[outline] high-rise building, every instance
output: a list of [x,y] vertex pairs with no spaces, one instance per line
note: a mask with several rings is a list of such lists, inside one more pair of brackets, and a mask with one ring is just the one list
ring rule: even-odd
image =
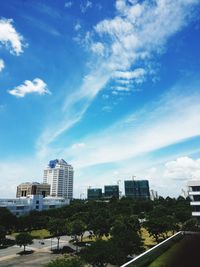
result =
[[105,185],[104,188],[104,197],[106,198],[110,198],[114,197],[119,198],[119,186],[117,185]]
[[45,197],[50,195],[50,185],[48,184],[41,184],[37,182],[29,183],[31,182],[25,182],[27,183],[23,183],[17,186],[17,190],[16,195],[17,198],[21,197],[25,197],[31,195],[43,195],[41,196]]
[[88,200],[97,200],[102,198],[102,189],[100,188],[88,188],[87,192],[87,196]]
[[128,197],[136,198],[149,199],[150,197],[149,187],[149,183],[148,180],[126,180],[125,182],[124,180],[125,188],[125,196]]
[[50,184],[51,188],[50,191],[50,195],[55,197],[63,197],[68,199],[72,199],[73,197],[73,178],[74,174],[73,167],[66,162],[66,161],[62,159],[60,160],[56,159],[50,161],[47,167],[44,171],[43,179],[43,183]]
[[200,219],[200,180],[192,180],[188,182],[188,193],[191,200],[190,204],[192,207],[192,216],[193,216]]

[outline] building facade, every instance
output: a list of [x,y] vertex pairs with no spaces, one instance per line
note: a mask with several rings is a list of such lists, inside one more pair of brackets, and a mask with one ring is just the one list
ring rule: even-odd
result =
[[130,197],[140,199],[149,199],[150,197],[149,184],[148,180],[126,180],[124,181],[125,189],[125,195],[126,197]]
[[41,196],[45,197],[50,195],[50,185],[48,184],[42,184],[35,182],[31,183],[27,182],[28,183],[23,183],[17,186],[17,190],[16,195],[17,198],[21,197],[25,197],[29,195],[43,195]]
[[119,198],[119,186],[117,185],[105,185],[104,188],[104,197],[107,198],[113,198],[111,197]]
[[88,188],[87,193],[87,199],[90,200],[97,200],[102,198],[102,189],[100,188]]
[[188,193],[191,201],[190,204],[192,207],[192,216],[196,217],[196,218],[200,219],[200,180],[192,180],[188,182]]
[[50,195],[54,197],[63,197],[68,199],[72,199],[73,197],[73,183],[74,171],[72,166],[62,159],[60,160],[56,159],[50,161],[46,169],[44,170],[43,181],[44,184],[50,184],[51,188],[50,191]]
[[19,216],[27,214],[31,211],[33,210],[40,211],[55,208],[59,208],[65,205],[66,205],[70,204],[70,200],[68,199],[56,197],[45,197],[45,198],[41,195],[28,195],[30,196],[10,199],[12,198],[6,199],[0,199],[0,207],[9,209],[14,215]]

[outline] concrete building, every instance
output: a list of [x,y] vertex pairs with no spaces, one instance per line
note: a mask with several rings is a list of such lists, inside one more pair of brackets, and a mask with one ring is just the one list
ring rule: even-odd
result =
[[110,198],[114,197],[119,198],[119,186],[117,185],[105,185],[104,188],[104,198]]
[[102,189],[100,188],[88,188],[87,193],[87,199],[90,200],[97,200],[102,198]]
[[54,197],[63,197],[68,199],[72,199],[73,197],[73,178],[74,174],[73,167],[66,162],[66,161],[62,159],[60,160],[56,159],[50,161],[47,167],[44,171],[43,179],[43,183],[48,184],[50,184],[51,188],[50,191],[50,195]]
[[145,199],[149,199],[150,197],[149,187],[149,183],[148,180],[126,180],[124,181],[125,189],[125,196],[128,197]]
[[187,185],[188,185],[188,193],[191,200],[190,204],[192,207],[192,216],[196,217],[200,219],[200,180],[193,180],[189,181]]
[[14,215],[19,216],[26,214],[33,210],[40,211],[55,208],[59,208],[63,206],[63,205],[67,205],[71,203],[70,202],[69,199],[54,197],[45,197],[45,198],[41,195],[28,195],[30,196],[22,197],[18,198],[0,199],[0,207],[6,208],[10,210]]
[[41,196],[45,197],[50,195],[50,185],[48,184],[42,184],[35,182],[31,183],[27,182],[28,183],[23,183],[17,186],[17,190],[16,195],[17,198],[21,197],[25,197],[29,195],[43,195]]

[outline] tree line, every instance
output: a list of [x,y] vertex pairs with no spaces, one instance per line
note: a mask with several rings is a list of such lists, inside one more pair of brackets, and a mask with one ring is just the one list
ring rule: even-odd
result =
[[144,246],[141,231],[141,227],[145,227],[153,238],[158,242],[167,237],[168,235],[182,229],[190,230],[195,227],[198,228],[198,223],[191,218],[191,209],[189,200],[182,197],[174,198],[169,197],[165,198],[161,197],[154,201],[148,200],[123,198],[119,200],[114,198],[108,202],[94,201],[74,200],[70,205],[57,209],[48,210],[40,212],[32,211],[30,214],[19,217],[14,216],[7,209],[0,209],[0,230],[2,238],[0,236],[0,243],[2,243],[5,233],[18,232],[26,232],[38,229],[48,229],[52,236],[56,237],[58,241],[57,246],[59,250],[59,244],[60,236],[65,235],[72,236],[75,244],[81,242],[85,231],[88,231],[89,235],[96,242],[91,242],[90,246],[86,247],[79,252],[81,258],[86,262],[98,267],[104,266],[108,263],[118,266],[127,261],[127,257],[136,255],[144,251]]

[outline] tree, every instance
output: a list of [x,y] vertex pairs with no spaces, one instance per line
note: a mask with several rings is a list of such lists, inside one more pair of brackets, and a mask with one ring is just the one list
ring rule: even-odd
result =
[[79,235],[81,238],[81,242],[82,240],[83,235],[86,230],[86,226],[87,227],[85,223],[81,220],[79,219],[77,219],[75,220],[70,223],[70,227],[71,235],[74,236],[76,243],[78,240]]
[[63,219],[51,219],[48,224],[47,227],[50,233],[57,238],[57,249],[59,249],[59,241],[61,236],[66,233],[65,224],[65,220]]
[[31,244],[33,243],[33,239],[31,235],[28,233],[24,233],[26,232],[22,233],[21,233],[16,236],[16,244],[20,246],[20,247],[23,246],[24,246],[24,251],[25,253],[25,248],[26,246]]
[[88,227],[89,230],[92,231],[96,238],[101,238],[103,235],[108,236],[109,236],[110,229],[112,225],[112,219],[110,214],[108,210],[100,208],[98,210],[98,207],[95,211],[90,214],[90,219]]
[[0,207],[0,225],[4,227],[6,231],[6,232],[10,232],[15,228],[17,224],[17,220],[16,216],[11,213],[7,208],[4,208]]
[[84,267],[84,262],[78,257],[74,257],[66,256],[62,258],[58,258],[45,265],[44,267]]
[[4,245],[6,238],[6,231],[4,227],[0,225],[0,246]]
[[94,267],[103,267],[107,265],[108,262],[109,264],[110,258],[110,245],[109,241],[100,240],[96,240],[98,241],[92,243],[91,246],[86,248],[82,250],[81,251],[80,255],[84,260],[85,261],[90,264]]
[[194,231],[199,231],[200,229],[198,220],[196,218],[192,218],[188,220],[183,224],[182,229],[184,231],[192,231],[196,232]]
[[136,255],[140,253],[144,250],[143,248],[143,244],[142,239],[140,233],[140,225],[138,220],[136,216],[131,216],[129,217],[121,217],[117,219],[112,229],[111,230],[111,235],[110,246],[112,249],[112,253],[110,253],[110,263],[119,265],[123,264],[126,260],[128,255]]

